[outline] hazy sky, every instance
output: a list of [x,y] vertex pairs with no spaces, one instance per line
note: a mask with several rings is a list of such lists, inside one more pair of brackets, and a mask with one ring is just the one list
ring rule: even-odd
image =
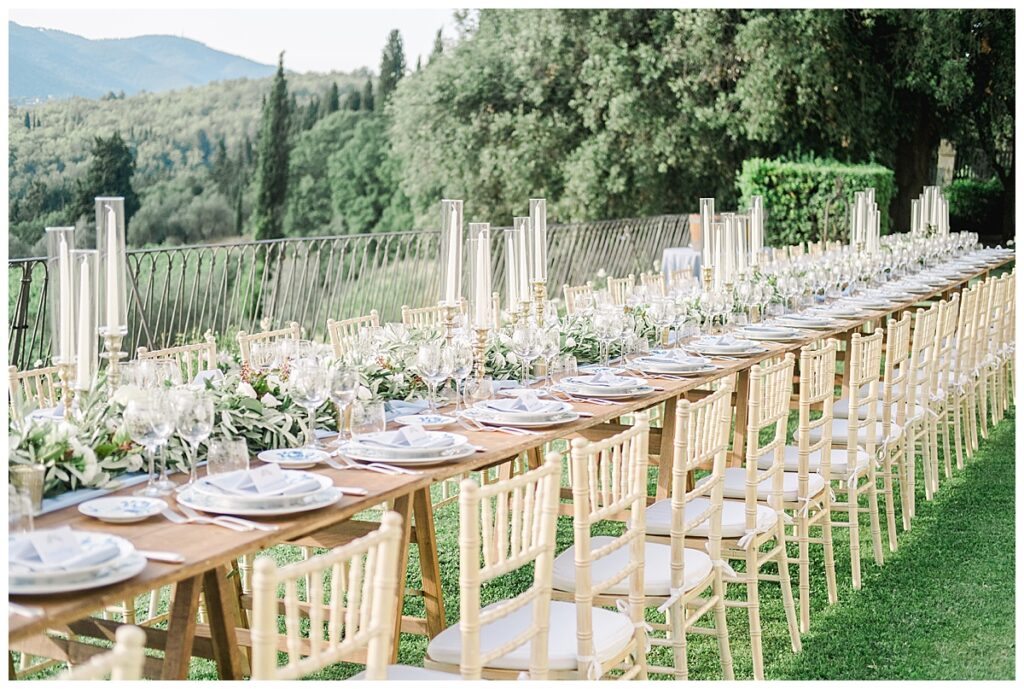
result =
[[205,43],[212,48],[266,63],[276,63],[278,52],[286,50],[285,64],[288,69],[300,72],[341,70],[348,71],[365,66],[377,71],[382,48],[391,29],[398,29],[403,38],[407,63],[411,69],[415,66],[417,55],[428,57],[437,29],[444,26],[446,37],[454,37],[453,9],[381,10],[344,9],[280,10],[261,9],[247,10],[48,10],[9,10],[9,19],[22,25],[58,29],[90,38],[119,38],[150,34],[179,35]]

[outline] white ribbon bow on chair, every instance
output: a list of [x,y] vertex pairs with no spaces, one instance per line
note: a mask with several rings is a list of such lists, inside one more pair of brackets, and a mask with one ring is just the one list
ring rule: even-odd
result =
[[[644,628],[647,634],[649,635],[654,632],[650,624],[645,621],[642,617],[640,621],[633,623],[629,612],[629,607],[625,600],[620,599],[616,599],[615,602],[616,609],[622,614],[628,618],[635,628]],[[651,647],[649,639],[648,637],[645,649],[645,653],[649,652]]]
[[595,656],[578,656],[578,662],[581,662],[587,666],[587,677],[588,681],[596,681],[600,680],[602,673],[601,663],[597,659]]

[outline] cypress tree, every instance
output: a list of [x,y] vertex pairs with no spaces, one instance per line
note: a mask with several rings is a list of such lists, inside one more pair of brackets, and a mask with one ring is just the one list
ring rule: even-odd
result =
[[124,200],[126,226],[140,206],[140,200],[132,185],[132,178],[135,168],[135,161],[132,152],[117,132],[108,139],[95,137],[88,170],[79,185],[74,213],[75,219],[83,216],[90,217],[94,213],[95,196],[122,196]]
[[31,129],[31,118],[30,113],[26,112],[24,120],[24,125],[26,129]]
[[428,65],[432,62],[443,54],[443,28],[439,28],[436,33],[432,51],[428,58]]
[[283,55],[282,51],[270,95],[263,110],[257,150],[257,196],[254,210],[253,235],[258,240],[283,237],[283,211],[287,193],[288,167],[290,149],[289,134],[290,106],[283,66]]
[[351,91],[346,100],[346,109],[353,111],[359,111],[361,106],[361,97],[359,91]]
[[236,200],[235,217],[235,232],[236,236],[241,236],[243,232],[242,196],[241,190],[238,191]]
[[398,30],[391,30],[382,53],[380,69],[379,94],[382,107],[386,104],[398,83],[405,74],[406,66],[402,39]]
[[332,82],[331,87],[329,90],[327,99],[326,110],[327,114],[328,114],[338,111],[340,107],[339,90],[336,82]]
[[375,110],[374,96],[372,80],[368,78],[365,84],[362,92],[360,109],[364,111],[371,112]]

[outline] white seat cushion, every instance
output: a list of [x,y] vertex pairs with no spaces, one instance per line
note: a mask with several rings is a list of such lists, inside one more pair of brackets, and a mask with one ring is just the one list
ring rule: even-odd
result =
[[[834,418],[832,425],[832,442],[836,445],[847,445],[850,432],[848,419]],[[857,445],[865,446],[868,439],[868,433],[873,433],[876,447],[880,445],[884,439],[882,421],[876,421],[873,428],[866,425],[859,429]],[[823,425],[810,430],[809,437],[812,444],[822,439]],[[902,428],[898,425],[891,422],[890,427],[891,440],[897,440],[902,433]]]
[[[829,454],[831,475],[836,478],[844,478],[848,476],[848,449],[831,448]],[[799,472],[799,447],[786,445],[784,449],[784,472]],[[858,448],[856,452],[856,469],[858,474],[867,468],[870,458],[865,450]],[[817,472],[821,467],[822,452],[818,450],[810,453],[808,457],[808,467],[810,472]],[[774,460],[771,452],[767,453],[757,460],[759,468],[766,469],[771,467]]]
[[[395,664],[387,666],[387,680],[392,681],[462,681],[461,675],[419,667]],[[351,681],[366,681],[366,672],[364,671],[350,678]]]
[[[850,402],[849,398],[844,398],[834,403],[833,408],[833,414],[834,418],[839,418],[848,419],[850,410]],[[908,420],[915,421],[926,413],[924,408],[916,403],[911,410],[908,404],[907,414]],[[884,412],[884,401],[878,400],[875,408],[876,420],[881,420]],[[858,410],[858,417],[863,420],[867,418],[869,409],[866,404],[862,404]],[[922,397],[922,394],[919,389],[916,397],[919,401]],[[895,414],[895,408],[892,413]]]
[[[738,538],[744,536],[746,529],[745,504],[742,500],[724,500],[722,512],[722,536],[728,538]],[[657,535],[671,535],[671,499],[664,499],[653,504],[647,508],[646,515],[647,533]],[[775,524],[778,515],[772,508],[758,504],[755,523],[759,532],[769,531]],[[708,498],[700,497],[688,502],[685,506],[684,518],[688,520],[695,518],[708,509],[710,502]],[[706,520],[687,533],[687,536],[708,537],[710,526]]]
[[[550,607],[548,638],[549,668],[553,670],[574,670],[578,667],[577,650],[577,612],[575,603],[552,601]],[[618,612],[595,607],[593,611],[593,643],[597,659],[602,662],[609,660],[623,651],[632,640],[634,632],[633,624],[627,616]],[[533,625],[533,603],[480,628],[480,646],[482,655],[502,646]],[[447,628],[428,643],[427,657],[438,662],[459,665],[461,661],[461,635],[459,624]],[[528,670],[530,662],[530,643],[525,643],[489,663],[487,667],[498,669]],[[505,603],[500,601],[483,608],[487,610]]]
[[[647,596],[668,596],[671,592],[671,548],[668,544],[645,543],[644,568],[644,591]],[[705,579],[712,569],[712,561],[705,552],[691,548],[684,548],[684,590],[689,590]],[[591,564],[591,582],[597,584],[604,581],[627,566],[629,559],[629,545],[615,550]],[[553,583],[555,589],[571,592],[576,591],[575,546],[571,546],[554,560]],[[611,594],[628,595],[631,577],[627,577],[605,591]],[[615,540],[612,536],[596,536],[591,539],[592,548],[596,550]]]
[[[818,494],[825,486],[824,478],[816,473],[810,473],[808,477],[808,487],[809,495],[799,496],[799,476],[794,473],[783,473],[783,501],[794,502],[800,497],[811,497]],[[745,498],[746,492],[746,468],[726,468],[723,487],[723,493],[726,498]],[[757,486],[757,499],[766,501],[771,495],[773,479],[769,478],[759,482]],[[768,466],[763,468],[770,468],[771,453],[766,453],[769,459]],[[698,486],[706,481],[711,477],[706,477],[698,482]]]

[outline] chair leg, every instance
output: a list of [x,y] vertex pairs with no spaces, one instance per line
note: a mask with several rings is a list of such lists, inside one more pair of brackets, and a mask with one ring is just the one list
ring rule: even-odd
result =
[[716,565],[716,571],[713,581],[713,593],[716,597],[715,612],[715,624],[723,676],[724,680],[734,680],[734,671],[726,617],[725,594],[725,586],[722,576],[721,568]]
[[748,546],[746,560],[746,571],[744,575],[746,579],[747,595],[746,605],[748,613],[748,620],[754,679],[764,680],[763,663],[762,634],[759,603],[758,558],[758,549]]
[[847,499],[850,540],[851,570],[852,585],[855,590],[860,590],[862,582],[861,571],[860,527],[858,502],[859,488],[855,486],[852,490],[848,491]]
[[156,618],[159,607],[161,589],[155,589],[150,592],[148,611],[148,615],[149,619]]
[[[898,453],[898,469],[900,477],[902,529],[907,532],[911,527],[911,520],[914,508],[913,502],[916,485],[916,457],[915,444],[911,439],[908,443],[905,439],[903,450]],[[895,533],[890,536],[891,544],[895,539]],[[927,456],[923,449],[922,456]]]
[[894,485],[893,477],[894,471],[892,455],[888,448],[884,450],[882,482],[886,513],[886,520],[888,544],[890,552],[896,551],[896,531]]
[[789,569],[785,538],[785,527],[780,519],[777,526],[777,540],[779,552],[776,557],[779,571],[780,583],[782,590],[783,600],[791,641],[791,646],[794,653],[799,653],[802,649],[799,625]]
[[873,552],[876,564],[881,567],[884,563],[884,558],[882,544],[878,494],[877,477],[874,468],[870,468],[869,481],[867,487],[868,501],[868,505]]
[[[964,466],[964,447],[965,443],[962,433],[961,407],[962,403],[957,399],[953,405],[953,412],[954,424],[953,435],[956,454],[956,459],[957,469],[962,470]],[[951,476],[951,471],[947,460],[945,473],[948,480]]]
[[688,676],[686,620],[686,607],[681,601],[677,600],[668,611],[671,642],[673,650],[675,671],[674,676],[677,680],[687,680]]
[[803,516],[797,515],[797,534],[799,545],[798,578],[799,606],[800,632],[805,633],[809,631],[810,618],[809,611],[809,600],[810,596],[809,585],[809,516]]
[[824,561],[828,600],[830,605],[836,603],[838,599],[833,541],[831,505],[827,503],[827,512],[822,519]]

